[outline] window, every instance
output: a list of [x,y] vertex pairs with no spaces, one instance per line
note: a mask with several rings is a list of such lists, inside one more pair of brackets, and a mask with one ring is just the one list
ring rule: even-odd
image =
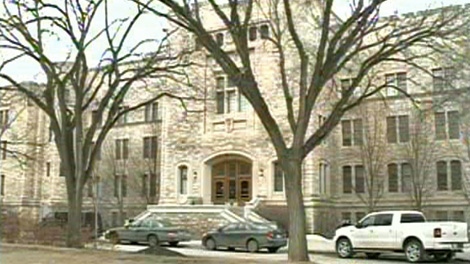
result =
[[100,117],[98,111],[99,110],[93,110],[91,114],[92,121],[91,119],[92,124],[97,124],[97,127],[100,127],[101,125],[101,120],[99,119]]
[[187,194],[188,176],[188,170],[187,166],[181,166],[178,168],[179,186],[179,194],[183,194],[183,195]]
[[455,72],[454,68],[450,67],[446,67],[448,68],[437,68],[432,70],[433,80],[433,91],[436,92],[441,92],[449,89],[452,88],[453,84],[453,80],[455,79]]
[[361,221],[361,226],[364,227],[373,226],[375,222],[375,218],[376,216],[374,215],[370,215],[372,216],[369,216]]
[[412,169],[410,164],[408,163],[396,164],[392,163],[387,165],[388,177],[388,192],[397,192],[401,189],[401,192],[407,192],[411,191],[412,183]]
[[447,177],[447,169],[446,162],[444,161],[440,161],[436,163],[437,169],[437,190],[440,191],[448,190]]
[[114,196],[118,198],[122,198],[127,196],[127,176],[125,175],[115,175],[114,182]]
[[407,92],[407,77],[406,73],[394,73],[390,74],[386,74],[385,76],[387,88],[386,91],[386,95],[389,96],[394,96],[398,95],[399,90],[398,92],[397,88],[402,91]]
[[[436,163],[437,177],[437,190],[439,191],[454,190],[452,191],[458,190],[462,190],[462,166],[460,161],[456,160],[453,160],[449,162],[443,161],[439,161]],[[450,182],[450,187],[449,185]]]
[[263,39],[268,39],[270,36],[269,26],[267,25],[261,25],[260,28],[260,38]]
[[365,193],[365,183],[364,170],[363,166],[358,165],[360,166],[355,166],[355,192],[358,193]]
[[142,197],[147,197],[147,196],[151,197],[155,197],[156,195],[156,174],[154,173],[147,173],[142,175],[142,188],[141,193]]
[[283,175],[284,175],[283,171],[279,163],[278,162],[274,162],[274,192],[283,192],[284,190],[284,179]]
[[388,191],[391,192],[398,192],[398,169],[396,164],[389,164],[388,167]]
[[387,117],[387,140],[389,143],[408,142],[409,140],[409,116],[405,115],[401,115],[403,116],[391,116]]
[[[122,124],[126,124],[128,121],[128,114],[127,112],[123,114],[122,114],[117,121],[117,124],[122,125]],[[121,113],[122,112],[127,110],[129,108],[126,106],[123,106],[119,107],[117,114]]]
[[116,160],[128,159],[128,145],[129,139],[119,139],[115,141],[115,156]]
[[423,215],[419,214],[402,214],[401,216],[400,223],[419,223],[426,222],[426,221]]
[[362,119],[356,119],[352,120],[343,120],[342,122],[342,126],[343,146],[363,145],[362,144],[363,136],[363,132]]
[[202,44],[200,40],[197,36],[194,36],[194,40],[195,50],[197,51],[201,50],[202,46]]
[[256,26],[252,26],[254,27],[250,27],[249,30],[249,40],[252,41],[256,40],[257,38],[257,30],[258,30]]
[[447,112],[436,112],[434,116],[435,118],[435,136],[436,140],[455,139],[460,139],[460,132],[459,115],[458,111],[449,111]]
[[224,34],[222,33],[217,33],[215,36],[215,40],[218,46],[220,47],[224,45]]
[[50,162],[46,162],[46,176],[49,177],[50,176],[51,168],[51,163]]
[[[318,115],[318,127],[320,127],[326,122],[327,118],[327,117],[322,115]],[[322,141],[322,144],[327,144],[327,141],[325,137]]]
[[1,159],[5,160],[7,157],[7,141],[1,141],[0,143],[1,147],[0,145],[1,149]]
[[147,104],[145,107],[145,122],[150,122],[158,120],[158,102],[154,102],[154,103]]
[[157,153],[157,137],[155,136],[151,136],[153,137],[144,137],[143,142],[143,158],[145,158],[156,159]]
[[393,215],[394,214],[379,214],[375,216],[374,226],[390,226],[392,225]]
[[247,100],[239,91],[234,82],[222,76],[216,78],[216,113],[219,114],[237,112],[245,112],[247,109],[249,104]]
[[1,196],[5,195],[5,175],[2,174],[0,177],[1,177],[0,180],[0,195],[3,195]]
[[319,193],[322,194],[326,194],[327,192],[327,182],[329,167],[328,169],[328,164],[322,163],[320,163],[319,166]]
[[351,166],[343,166],[343,193],[352,193],[352,170]]
[[112,222],[111,220],[112,224],[112,227],[114,227],[118,226],[118,212],[112,212]]
[[462,169],[461,162],[456,160],[452,161],[451,162],[451,190],[461,190],[462,188]]
[[408,163],[405,163],[401,164],[401,180],[402,184],[401,186],[402,192],[411,192],[412,190],[412,183],[413,185],[412,178],[412,168],[410,164]]
[[0,125],[2,129],[3,129],[7,128],[9,124],[8,125],[9,119],[9,110],[7,109],[5,110],[0,110]]

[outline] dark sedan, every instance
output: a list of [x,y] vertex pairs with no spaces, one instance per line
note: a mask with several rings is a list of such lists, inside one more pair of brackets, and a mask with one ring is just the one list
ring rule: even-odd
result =
[[220,247],[227,248],[230,250],[234,250],[236,248],[242,248],[247,250],[250,252],[256,252],[263,248],[267,248],[269,252],[274,253],[278,251],[278,249],[287,245],[287,240],[285,232],[266,224],[252,223],[231,223],[203,235],[202,240],[203,246],[210,250],[215,250]]
[[173,226],[170,222],[160,219],[150,217],[145,219],[133,222],[123,227],[115,228],[108,230],[105,234],[105,238],[110,239],[113,244],[117,244],[124,240],[133,243],[147,243],[153,247],[158,245],[161,243],[167,243],[172,246],[176,246],[179,242],[188,241],[191,239],[191,234],[186,230]]

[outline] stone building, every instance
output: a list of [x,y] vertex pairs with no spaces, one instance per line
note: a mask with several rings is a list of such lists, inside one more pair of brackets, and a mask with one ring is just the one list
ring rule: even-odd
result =
[[[85,193],[84,210],[93,210],[93,198],[99,197],[99,209],[108,226],[116,225],[124,218],[134,216],[146,209],[166,215],[175,221],[204,230],[226,221],[242,221],[243,217],[276,220],[276,213],[285,214],[286,204],[282,172],[276,162],[276,156],[267,133],[252,108],[213,60],[200,49],[191,57],[202,65],[190,73],[194,86],[200,87],[205,100],[191,102],[190,106],[193,112],[187,112],[172,100],[165,98],[131,114],[112,130],[104,146],[96,171],[98,193],[91,191]],[[431,64],[423,66],[434,72],[434,76],[421,76],[411,68],[391,64],[376,75],[379,82],[391,82],[417,96],[421,103],[420,112],[410,100],[390,90],[384,91],[383,97],[373,98],[345,116],[340,124],[321,145],[308,155],[304,163],[303,191],[309,232],[328,232],[343,219],[358,220],[369,210],[422,208],[431,219],[470,221],[468,193],[467,189],[470,164],[464,131],[468,131],[469,118],[464,115],[464,103],[443,103],[434,92],[449,84],[449,64]],[[14,172],[2,162],[2,203],[17,207],[27,206],[26,200],[37,209],[37,214],[42,216],[51,211],[66,210],[65,185],[59,171],[58,158],[52,143],[46,143],[39,154],[42,158],[34,168]],[[268,22],[261,9],[255,9],[249,33],[252,65],[260,88],[275,116],[286,130],[284,101],[277,74],[278,57],[274,45],[265,39],[272,33]],[[207,12],[200,15],[215,38],[227,52],[235,49],[229,35],[214,14]],[[28,124],[43,142],[50,142],[46,118],[38,111],[31,110]],[[313,112],[311,130],[316,129],[328,113],[328,98],[323,98],[324,102]],[[184,45],[197,49],[194,39],[183,33],[174,40],[174,45]],[[351,77],[343,74],[335,81],[341,86],[347,87]],[[418,78],[420,85],[408,80]]]

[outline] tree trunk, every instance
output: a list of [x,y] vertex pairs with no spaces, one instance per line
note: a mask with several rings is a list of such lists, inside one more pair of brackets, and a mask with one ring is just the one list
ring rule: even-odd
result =
[[82,247],[81,240],[81,220],[82,202],[82,198],[81,194],[78,194],[79,191],[74,188],[68,190],[69,194],[68,205],[68,214],[67,235],[67,239],[66,243],[67,247],[71,247],[78,248]]
[[295,159],[290,158],[284,162],[284,166],[283,167],[285,179],[286,193],[289,217],[289,236],[288,259],[290,262],[303,261],[309,261],[306,236],[306,220],[302,189],[302,172],[301,168],[302,164],[302,159],[299,158]]

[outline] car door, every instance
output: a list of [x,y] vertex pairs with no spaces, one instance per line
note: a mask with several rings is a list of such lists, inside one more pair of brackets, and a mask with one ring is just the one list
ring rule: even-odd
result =
[[371,227],[373,226],[375,219],[375,215],[371,215],[363,219],[357,224],[352,232],[353,244],[354,248],[369,248],[371,243],[370,238],[371,231]]
[[239,223],[233,223],[227,225],[221,229],[218,235],[217,244],[217,245],[229,247],[233,247],[237,245],[237,236]]
[[389,213],[385,213],[383,214],[379,214],[375,215],[374,225],[369,228],[370,234],[370,244],[369,248],[386,249],[393,248],[395,237],[392,228],[393,214]]

